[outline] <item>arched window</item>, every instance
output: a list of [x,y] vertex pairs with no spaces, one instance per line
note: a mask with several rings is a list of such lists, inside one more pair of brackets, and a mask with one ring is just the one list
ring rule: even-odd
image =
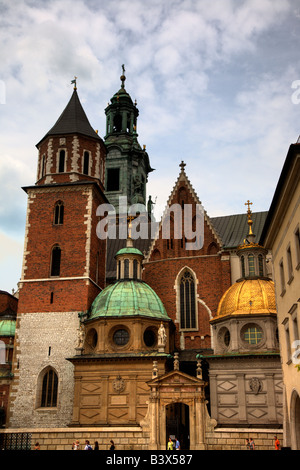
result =
[[255,276],[255,270],[254,257],[251,253],[248,257],[249,274],[249,276]]
[[40,407],[57,407],[58,383],[58,379],[57,375],[54,370],[50,367],[45,373],[42,380],[42,387],[41,400]]
[[83,168],[83,172],[85,175],[89,175],[89,156],[90,158],[89,152],[85,151],[84,154]]
[[260,253],[258,256],[259,275],[259,276],[263,276],[264,274],[263,256]]
[[130,260],[126,259],[124,261],[124,279],[128,279],[129,277],[129,261]]
[[45,170],[46,168],[45,169],[46,163],[45,156],[44,154],[42,158],[41,169],[41,178],[43,178],[44,177],[46,172]]
[[133,261],[133,279],[137,279],[138,277],[138,262],[135,258]]
[[59,225],[63,224],[64,214],[64,206],[62,201],[57,201],[56,205],[55,203],[54,220],[54,225]]
[[245,277],[245,260],[244,256],[241,256],[241,263],[242,277]]
[[57,245],[55,245],[52,250],[51,263],[51,276],[59,276],[60,274],[61,253],[61,250],[59,246]]
[[65,150],[61,150],[59,154],[59,166],[58,171],[59,173],[63,173],[65,170]]
[[180,329],[191,329],[196,328],[196,302],[195,281],[191,273],[187,269],[182,275],[180,281],[179,290],[180,288]]

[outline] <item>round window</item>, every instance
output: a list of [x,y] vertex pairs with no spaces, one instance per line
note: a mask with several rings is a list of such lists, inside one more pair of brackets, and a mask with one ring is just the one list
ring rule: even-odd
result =
[[123,346],[127,344],[129,340],[129,333],[127,330],[123,329],[119,329],[114,333],[113,338],[114,343],[118,346]]
[[147,347],[153,347],[156,342],[156,335],[154,331],[151,329],[149,328],[145,330],[144,335],[144,342]]
[[242,339],[247,343],[250,345],[258,345],[262,340],[263,336],[263,332],[261,328],[257,325],[253,324],[251,325],[247,325],[242,331]]

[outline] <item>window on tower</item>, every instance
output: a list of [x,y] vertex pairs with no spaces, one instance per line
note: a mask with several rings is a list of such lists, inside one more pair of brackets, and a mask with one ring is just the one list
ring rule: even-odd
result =
[[89,159],[90,155],[89,152],[85,151],[84,153],[83,170],[83,174],[88,175],[89,175]]
[[59,155],[59,162],[58,171],[59,173],[63,173],[65,170],[65,150],[60,150]]
[[55,245],[52,250],[51,263],[51,276],[58,276],[60,275],[61,255],[61,250],[59,246],[57,245]]
[[64,216],[64,206],[62,201],[58,201],[55,205],[54,216],[54,225],[61,225],[63,224]]
[[118,168],[111,168],[107,170],[107,181],[106,190],[109,191],[119,191],[120,189],[120,169]]

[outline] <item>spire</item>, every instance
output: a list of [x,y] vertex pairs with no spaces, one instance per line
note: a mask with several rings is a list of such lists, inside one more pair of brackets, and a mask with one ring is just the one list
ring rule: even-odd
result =
[[125,82],[126,78],[125,73],[125,67],[123,63],[122,68],[122,72],[123,72],[120,78],[122,83],[121,86],[122,89],[125,89]]
[[252,213],[250,209],[250,205],[254,204],[248,200],[248,201],[244,204],[248,206],[247,214],[248,220],[249,231],[248,236],[252,236],[254,235],[252,231],[252,226],[253,222],[252,217]]
[[85,136],[94,138],[98,140],[100,137],[92,127],[89,122],[85,112],[82,106],[77,93],[76,80],[76,76],[75,79],[70,83],[74,83],[74,88],[73,93],[69,102],[64,110],[54,125],[39,143],[47,137],[53,135],[80,134]]

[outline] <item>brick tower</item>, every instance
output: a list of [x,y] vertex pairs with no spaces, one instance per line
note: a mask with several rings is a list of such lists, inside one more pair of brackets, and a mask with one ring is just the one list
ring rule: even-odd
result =
[[78,315],[88,310],[92,302],[105,285],[105,274],[106,242],[98,239],[96,232],[97,223],[96,210],[99,205],[107,201],[104,195],[104,170],[106,150],[103,141],[91,126],[79,100],[75,83],[74,91],[68,104],[55,124],[37,145],[38,154],[37,180],[35,185],[23,188],[28,197],[28,202],[22,274],[19,286],[19,298],[14,367],[14,380],[10,406],[10,425],[15,426],[63,425],[69,422],[72,408],[73,373],[72,366],[65,358],[73,353],[76,346],[79,324]]

